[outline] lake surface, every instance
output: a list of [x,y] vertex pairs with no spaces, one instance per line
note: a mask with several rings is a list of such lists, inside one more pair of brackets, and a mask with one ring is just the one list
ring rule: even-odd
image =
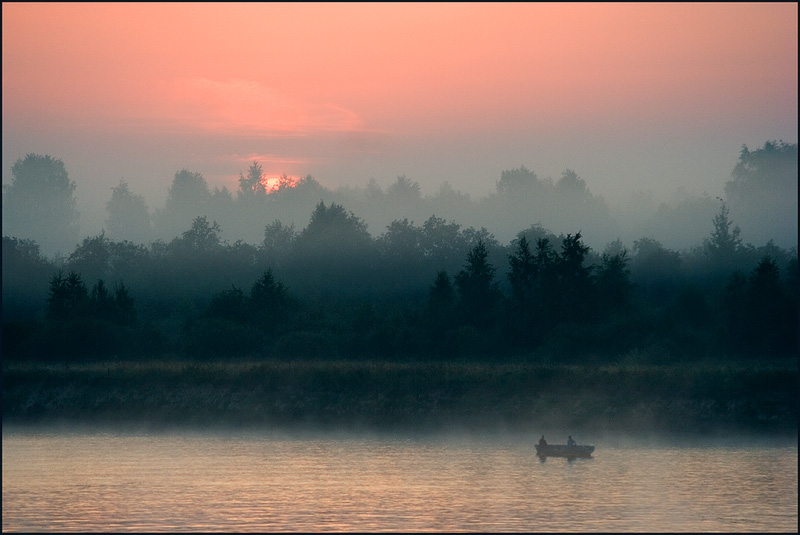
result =
[[[796,531],[798,523],[798,455],[796,442],[765,446],[704,444],[700,441],[662,446],[647,441],[584,441],[597,445],[593,459],[536,458],[533,445],[539,436],[474,437],[450,435],[424,437],[316,434],[154,432],[50,431],[26,427],[2,430],[2,531],[491,531],[727,531]],[[560,442],[556,436],[547,437],[551,443]]]

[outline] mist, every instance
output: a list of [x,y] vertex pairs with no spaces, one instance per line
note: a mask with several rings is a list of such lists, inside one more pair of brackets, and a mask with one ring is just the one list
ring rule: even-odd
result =
[[523,3],[5,3],[3,13],[2,223],[3,531],[130,529],[183,532],[203,525],[217,531],[641,531],[788,531],[797,525],[798,303],[797,4]]
[[[79,238],[78,187],[62,160],[31,153],[13,163],[13,181],[3,192],[3,324],[18,330],[12,337],[21,353],[46,354],[53,349],[100,355],[115,351],[183,352],[187,355],[252,354],[338,358],[374,355],[410,358],[470,355],[496,359],[522,354],[559,354],[558,359],[586,358],[590,353],[613,359],[626,355],[658,361],[681,360],[694,353],[791,354],[795,346],[792,319],[796,317],[797,215],[797,145],[770,141],[755,149],[743,147],[720,197],[686,195],[660,205],[642,191],[631,195],[626,213],[616,213],[575,170],[566,169],[556,181],[523,166],[501,171],[492,193],[476,199],[445,182],[432,194],[403,174],[384,187],[374,179],[365,186],[328,188],[312,176],[283,178],[269,191],[262,165],[255,161],[239,174],[236,190],[210,186],[202,172],[185,168],[175,172],[163,205],[150,208],[145,197],[122,179],[105,202],[107,219],[100,233]],[[62,344],[60,338],[85,329],[92,333],[95,346]],[[658,327],[660,314],[679,322]],[[77,330],[68,323],[80,318],[87,323]],[[38,328],[48,332],[36,341]],[[576,339],[569,332],[586,330]]]
[[[669,195],[640,187],[618,190],[611,199],[592,190],[603,187],[590,169],[582,173],[566,166],[557,176],[543,176],[534,168],[523,165],[499,170],[483,183],[492,185],[480,195],[458,187],[462,176],[444,177],[437,185],[428,178],[426,187],[412,176],[395,175],[390,179],[363,180],[327,187],[325,177],[302,175],[292,179],[301,183],[297,189],[287,187],[252,200],[239,189],[238,178],[221,185],[206,177],[204,170],[182,165],[168,181],[166,176],[155,182],[170,184],[166,188],[155,188],[121,177],[102,188],[91,187],[72,171],[73,162],[64,162],[65,188],[72,188],[73,219],[64,224],[50,221],[54,213],[33,216],[30,207],[15,212],[16,200],[3,210],[4,235],[36,239],[45,255],[67,254],[85,237],[105,232],[112,238],[146,244],[154,240],[170,240],[186,230],[194,217],[204,215],[220,224],[222,239],[257,244],[263,240],[264,227],[276,220],[301,230],[308,222],[312,209],[318,201],[337,202],[363,219],[373,239],[379,237],[394,220],[406,219],[418,225],[433,215],[468,227],[485,228],[501,243],[506,244],[527,227],[535,224],[555,233],[581,232],[586,242],[598,252],[617,239],[630,249],[635,240],[645,237],[655,239],[667,247],[681,251],[701,245],[721,199],[729,205],[733,222],[740,227],[743,241],[759,247],[771,240],[778,246],[789,249],[797,244],[797,191],[795,143],[774,156],[775,163],[765,162],[753,177],[743,175],[745,163],[732,151],[726,176],[699,193],[679,186]],[[196,190],[181,191],[182,183],[176,176],[185,171],[185,176],[196,176]],[[239,176],[247,175],[254,164],[266,180],[263,163],[253,160],[237,171]],[[760,155],[772,147],[784,147],[783,142],[767,142],[762,147],[742,149]],[[14,178],[12,173],[4,188],[6,198]],[[80,161],[74,167],[85,170],[92,162]],[[47,231],[59,227],[58,234]]]

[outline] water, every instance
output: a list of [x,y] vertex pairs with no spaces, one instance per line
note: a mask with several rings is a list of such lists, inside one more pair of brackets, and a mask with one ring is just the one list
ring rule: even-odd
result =
[[550,458],[542,462],[533,453],[534,436],[436,437],[298,435],[185,433],[59,432],[25,429],[3,430],[2,531],[355,531],[685,531],[796,531],[798,523],[797,444],[762,446],[677,445],[663,446],[647,443],[598,443],[593,459]]

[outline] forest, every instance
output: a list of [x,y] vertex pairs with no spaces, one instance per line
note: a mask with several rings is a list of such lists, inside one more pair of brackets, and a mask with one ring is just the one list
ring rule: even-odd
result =
[[[61,161],[32,153],[12,166],[15,181],[4,189],[4,210],[11,210],[3,232],[3,356],[12,360],[63,361],[172,358],[202,360],[241,358],[482,361],[671,363],[715,359],[777,359],[797,356],[797,248],[785,249],[770,239],[758,245],[743,242],[739,223],[730,216],[732,206],[749,222],[765,198],[781,198],[780,191],[797,187],[797,145],[769,142],[755,152],[744,147],[726,189],[726,199],[714,199],[715,213],[705,221],[704,237],[693,246],[677,251],[646,235],[633,240],[631,249],[615,238],[598,250],[586,244],[580,221],[558,234],[538,222],[536,206],[580,215],[582,210],[564,210],[565,203],[585,207],[586,213],[602,213],[602,200],[591,195],[577,174],[568,170],[556,185],[523,168],[503,172],[494,197],[495,212],[526,202],[533,206],[531,218],[504,244],[490,231],[420,211],[419,185],[401,176],[386,193],[372,184],[372,201],[388,215],[412,205],[420,224],[398,214],[379,235],[370,234],[366,220],[339,202],[324,199],[326,190],[311,177],[265,191],[260,165],[252,163],[235,199],[228,191],[210,191],[201,174],[183,170],[176,173],[164,208],[151,215],[143,199],[122,182],[111,191],[106,229],[84,239],[68,254],[47,256],[38,242],[50,239],[68,240],[76,235],[75,187]],[[278,218],[279,206],[308,207],[307,225],[299,228]],[[50,227],[44,239],[27,238],[46,221]]]

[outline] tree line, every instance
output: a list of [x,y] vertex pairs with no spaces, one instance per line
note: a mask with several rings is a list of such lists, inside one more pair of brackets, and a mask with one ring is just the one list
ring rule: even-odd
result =
[[[543,177],[524,167],[502,171],[492,193],[477,200],[443,182],[437,192],[424,195],[419,184],[403,174],[385,188],[373,179],[363,187],[326,188],[310,175],[296,180],[283,176],[269,194],[264,186],[265,174],[260,164],[254,161],[244,174],[240,173],[238,188],[210,187],[202,173],[182,168],[171,179],[163,206],[152,207],[123,179],[113,188],[105,207],[108,217],[103,226],[110,240],[147,244],[160,240],[168,242],[187,229],[198,215],[220,224],[223,239],[257,245],[262,241],[264,226],[275,220],[303,229],[319,200],[348,207],[360,216],[374,234],[404,218],[420,223],[433,215],[476,228],[485,227],[507,242],[520,230],[535,222],[550,229],[584,229],[584,238],[596,248],[619,237],[628,243],[642,236],[651,237],[672,248],[684,248],[703,239],[708,219],[717,211],[717,201],[711,196],[688,197],[660,204],[641,192],[612,210],[602,197],[591,192],[585,180],[569,168],[556,180]],[[726,203],[752,243],[765,243],[771,239],[785,248],[797,243],[797,144],[770,141],[754,151],[744,146],[728,181],[724,185]],[[47,156],[29,154],[11,166],[11,182],[3,187],[3,235],[35,240],[46,255],[66,255],[81,240],[81,216],[76,207],[76,183],[70,179],[63,161]]]
[[339,204],[319,201],[301,231],[276,220],[264,227],[260,244],[224,240],[219,223],[197,215],[186,230],[168,242],[157,240],[147,245],[114,240],[103,233],[83,240],[64,260],[46,258],[32,240],[3,236],[3,353],[7,358],[64,359],[154,358],[169,355],[200,359],[251,356],[287,358],[474,359],[489,361],[545,358],[563,361],[629,358],[668,361],[724,356],[730,358],[768,358],[797,355],[797,252],[768,243],[759,247],[743,243],[726,204],[721,201],[703,242],[690,250],[676,252],[647,236],[635,241],[630,251],[617,239],[598,252],[585,244],[581,230],[558,236],[540,225],[529,226],[503,245],[490,232],[432,216],[418,226],[406,218],[394,220],[379,237],[371,236],[363,219]]

